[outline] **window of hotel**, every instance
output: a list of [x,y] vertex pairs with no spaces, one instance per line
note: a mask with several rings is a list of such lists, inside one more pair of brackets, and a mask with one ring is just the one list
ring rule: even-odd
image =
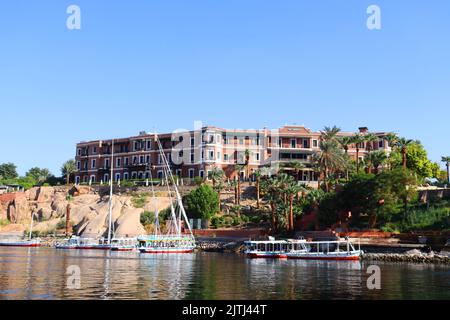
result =
[[224,161],[228,161],[229,159],[229,155],[228,154],[224,154]]
[[313,140],[313,147],[316,147],[314,148],[318,147],[318,140]]
[[219,160],[220,162],[221,158],[221,152],[217,152],[217,160]]
[[148,154],[146,157],[146,163],[150,164],[151,160],[150,162],[150,157]]
[[256,161],[260,161],[260,154],[258,151],[255,155],[256,159]]
[[88,164],[87,160],[84,164],[84,170],[87,170],[88,168]]
[[121,178],[121,174],[120,173],[116,173],[115,177],[115,181],[119,181]]
[[216,136],[216,141],[217,143],[221,143],[221,136],[222,135],[218,134]]
[[308,148],[308,140],[307,139],[303,139],[303,148]]
[[137,164],[137,156],[133,156],[133,164]]
[[147,141],[147,150],[151,150],[151,141],[149,141],[151,140]]
[[117,168],[121,167],[121,158],[117,158],[116,161],[116,167],[119,167]]
[[162,164],[162,161],[161,156],[162,155],[158,154],[158,164]]
[[81,177],[77,176],[75,178],[75,184],[79,184],[80,182],[80,178]]
[[127,156],[125,159],[125,166],[128,166],[129,164],[129,159]]
[[104,174],[103,180],[105,181],[103,182],[108,182],[109,180],[109,174]]
[[163,179],[163,171],[158,171],[157,173],[158,179]]
[[145,179],[149,179],[150,177],[150,172],[146,171],[148,172],[145,172]]
[[176,176],[181,177],[182,177],[182,170],[181,169],[177,169],[176,172]]
[[189,178],[192,179],[194,178],[195,173],[194,169],[189,169]]
[[83,179],[86,184],[88,181],[88,176],[84,176]]
[[137,172],[132,172],[131,177],[132,177],[132,181],[133,180],[137,179]]
[[77,161],[77,169],[80,170],[81,169],[81,165],[80,161]]
[[128,173],[124,173],[124,180],[128,180],[129,178],[129,174]]
[[200,170],[199,173],[199,177],[204,178],[204,170]]
[[209,160],[213,160],[214,158],[214,151],[209,151]]
[[92,169],[95,169],[96,167],[96,160],[94,159],[92,159],[92,161],[91,165]]
[[81,149],[78,149],[77,154],[78,152],[78,156],[81,156]]
[[109,168],[110,164],[110,160],[109,159],[105,159],[105,167],[108,168]]
[[278,138],[278,146],[281,147],[282,147],[282,138]]
[[384,140],[379,140],[379,148],[384,148]]
[[96,154],[97,152],[97,148],[95,147],[93,147],[93,154]]
[[144,177],[143,172],[140,172],[138,173],[138,177],[141,181],[143,178]]
[[211,177],[212,171],[210,170],[207,171],[207,176],[206,176],[208,180],[212,180],[210,179]]
[[194,153],[191,153],[190,156],[190,163],[194,163],[195,159]]
[[191,146],[194,146],[195,144],[195,138],[193,137],[191,137]]
[[260,145],[260,139],[258,136],[256,139],[256,145]]
[[144,156],[140,156],[140,164],[143,164],[144,162]]
[[296,139],[291,139],[291,148],[296,148]]

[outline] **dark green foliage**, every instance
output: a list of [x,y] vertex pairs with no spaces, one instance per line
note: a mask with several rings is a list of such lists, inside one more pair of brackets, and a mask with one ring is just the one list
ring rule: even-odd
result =
[[0,164],[0,180],[3,180],[14,179],[18,177],[17,168],[15,164],[11,163],[2,163],[4,164]]
[[203,184],[184,197],[184,201],[188,215],[192,218],[211,219],[218,211],[219,197],[217,193],[209,185]]

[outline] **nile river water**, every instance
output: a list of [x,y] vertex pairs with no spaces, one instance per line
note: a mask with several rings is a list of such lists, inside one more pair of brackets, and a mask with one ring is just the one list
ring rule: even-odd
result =
[[[450,266],[410,264],[378,263],[381,269],[381,290],[368,290],[367,285],[367,268],[370,264],[363,262],[309,261],[293,260],[251,260],[236,254],[203,253],[176,255],[146,255],[130,252],[121,252],[56,250],[51,248],[0,248],[0,299],[157,299],[169,300],[178,299],[282,299],[286,300],[323,299],[450,299]],[[79,281],[67,274],[68,269],[81,271]],[[72,288],[74,284],[79,284],[79,289]]]

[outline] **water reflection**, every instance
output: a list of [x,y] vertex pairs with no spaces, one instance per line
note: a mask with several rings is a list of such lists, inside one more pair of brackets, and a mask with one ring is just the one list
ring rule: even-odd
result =
[[[366,285],[368,264],[352,261],[347,262],[291,260],[250,260],[234,254],[214,254],[208,253],[169,255],[145,255],[133,252],[81,251],[60,251],[48,248],[0,248],[0,299],[161,299],[165,300],[200,299],[285,299],[293,300],[316,299],[450,299],[450,267],[436,265],[392,264],[387,263],[379,264],[382,272],[382,291],[369,291]],[[74,265],[79,266],[81,273],[81,290],[67,289],[67,268]]]

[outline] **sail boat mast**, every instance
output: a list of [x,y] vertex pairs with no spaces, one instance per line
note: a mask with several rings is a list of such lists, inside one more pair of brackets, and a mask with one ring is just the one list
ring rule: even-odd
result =
[[172,173],[170,169],[169,163],[163,151],[162,145],[161,144],[158,138],[156,132],[155,135],[155,141],[157,141],[161,156],[166,167],[171,181],[173,184],[177,199],[181,212],[182,215],[187,225],[191,235],[191,237],[193,237],[193,233],[183,205],[181,196],[175,182],[175,180]]
[[114,175],[113,177],[114,171],[114,140],[112,140],[111,160],[111,168],[110,187],[109,206],[109,218],[108,237],[108,244],[111,244],[111,240],[112,222],[112,206],[113,186],[113,181]]

